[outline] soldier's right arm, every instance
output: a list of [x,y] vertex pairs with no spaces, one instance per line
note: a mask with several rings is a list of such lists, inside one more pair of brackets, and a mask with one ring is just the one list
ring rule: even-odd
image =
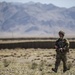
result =
[[59,48],[58,47],[58,44],[59,38],[55,43],[55,49]]

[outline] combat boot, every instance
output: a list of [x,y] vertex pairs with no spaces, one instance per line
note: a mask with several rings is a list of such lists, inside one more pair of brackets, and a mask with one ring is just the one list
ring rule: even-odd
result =
[[63,70],[63,74],[64,73],[68,70],[70,70],[70,68],[67,68]]
[[53,68],[52,67],[52,72],[53,70],[56,74],[57,73],[57,69]]

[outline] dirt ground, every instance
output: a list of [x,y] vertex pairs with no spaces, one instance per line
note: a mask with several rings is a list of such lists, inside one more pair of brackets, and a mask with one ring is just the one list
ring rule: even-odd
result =
[[61,63],[58,70],[58,73],[54,73],[51,69],[53,67],[54,67],[55,62],[55,58],[56,54],[55,49],[38,49],[40,48],[36,49],[31,48],[33,49],[22,49],[18,48],[16,49],[1,49],[0,52],[0,75],[75,75],[75,49],[70,49],[70,51],[67,55],[68,59],[67,63],[70,68],[71,66],[71,69],[65,73],[63,73],[62,62]]

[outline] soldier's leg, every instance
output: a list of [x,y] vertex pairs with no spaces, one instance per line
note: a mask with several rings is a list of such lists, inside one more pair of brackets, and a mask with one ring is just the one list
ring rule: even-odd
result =
[[57,71],[60,64],[61,60],[61,58],[56,58],[55,67],[55,68]]
[[57,72],[59,66],[61,61],[61,59],[60,55],[57,54],[56,57],[55,68],[52,68],[53,71]]
[[66,55],[64,55],[62,56],[63,66],[63,71],[65,72],[67,69],[67,59]]

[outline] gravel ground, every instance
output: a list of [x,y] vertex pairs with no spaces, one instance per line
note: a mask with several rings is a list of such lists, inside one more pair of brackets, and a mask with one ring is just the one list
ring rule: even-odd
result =
[[1,49],[0,52],[0,75],[75,75],[75,49],[70,49],[70,52],[67,54],[68,58],[68,66],[72,67],[71,68],[70,70],[65,73],[61,72],[63,71],[62,68],[63,70],[62,65],[62,61],[59,67],[58,73],[56,73],[52,72],[51,68],[54,67],[55,59],[55,57],[56,53],[54,49],[38,49],[40,48],[36,49],[31,48],[33,49],[22,49],[16,48],[18,49]]

